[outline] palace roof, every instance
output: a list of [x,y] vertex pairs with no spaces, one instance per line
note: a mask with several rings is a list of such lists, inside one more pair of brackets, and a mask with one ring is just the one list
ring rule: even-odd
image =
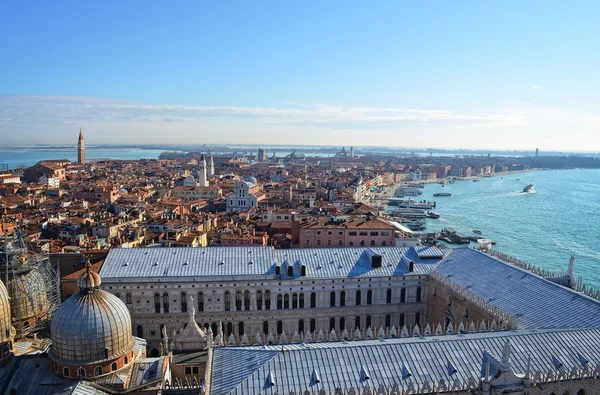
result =
[[378,340],[301,344],[280,346],[226,347],[215,348],[212,370],[211,394],[261,394],[292,393],[303,394],[306,390],[316,393],[323,389],[329,392],[337,388],[346,389],[379,388],[379,384],[389,388],[396,384],[406,389],[410,382],[422,389],[426,382],[437,387],[443,379],[448,386],[458,385],[462,389],[468,388],[469,381],[479,384],[481,378],[485,376],[487,360],[490,359],[490,377],[500,368],[503,355],[507,356],[512,370],[519,374],[526,374],[529,356],[532,377],[541,374],[544,378],[552,371],[552,377],[586,369],[590,374],[600,367],[600,345],[597,340],[600,335],[600,328],[583,330],[521,331],[479,333]]
[[445,281],[453,282],[488,302],[493,304],[516,319],[518,327],[524,329],[575,328],[600,327],[600,302],[579,292],[557,284],[531,272],[517,267],[486,254],[472,249],[454,249],[439,265],[434,271]]
[[[276,268],[279,264],[282,279],[288,278],[288,266],[294,266],[294,278],[301,278],[302,265],[306,268],[306,278],[336,278],[390,276],[401,276],[409,274],[410,263],[413,262],[413,274],[425,274],[430,272],[438,261],[443,257],[444,251],[436,247],[392,247],[305,249],[274,250],[270,247],[223,247],[189,248],[153,248],[111,249],[100,273],[105,282],[133,279],[141,280],[157,278],[192,277],[226,277],[230,279],[237,277],[254,277],[261,278],[276,276]],[[381,256],[381,267],[373,267],[372,256]]]

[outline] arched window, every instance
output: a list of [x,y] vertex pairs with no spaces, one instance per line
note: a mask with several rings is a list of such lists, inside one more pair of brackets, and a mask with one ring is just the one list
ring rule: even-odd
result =
[[270,310],[271,306],[271,294],[270,290],[266,290],[265,293],[265,308],[266,310]]
[[306,277],[306,266],[302,265],[301,268],[301,275],[302,277]]
[[298,296],[295,292],[292,296],[292,308],[294,309],[298,308]]
[[277,294],[277,309],[279,310],[283,309],[283,296],[281,294]]
[[406,301],[406,288],[402,288],[400,294],[400,301],[401,303],[405,303]]
[[187,296],[186,292],[182,292],[181,295],[181,312],[187,312]]
[[316,330],[316,321],[315,319],[311,319],[310,322],[310,332],[315,332]]
[[124,358],[124,364],[126,365],[128,362],[128,358],[126,355]]
[[314,292],[312,292],[310,298],[310,307],[312,308],[316,308],[316,293]]
[[136,328],[136,336],[140,338],[143,338],[143,327],[140,325],[139,324]]
[[268,335],[269,331],[269,325],[268,321],[264,321],[263,324],[263,333],[266,335]]
[[452,300],[450,294],[447,299],[447,306],[450,307],[452,306]]
[[163,295],[163,309],[164,313],[169,313],[169,296],[167,292],[164,292]]
[[283,325],[282,321],[277,321],[277,334],[280,335],[283,333]]
[[399,327],[401,328],[405,326],[405,314],[403,313],[400,314]]
[[329,329],[330,331],[335,329],[335,318],[331,317],[333,318],[330,318],[330,327]]
[[387,314],[389,315],[386,315],[385,320],[385,327],[388,328],[391,326],[391,315]]
[[101,376],[103,374],[103,370],[102,366],[98,366],[96,367],[95,368],[95,376]]
[[218,328],[216,323],[212,323],[211,326],[211,328],[212,336],[216,336],[218,332]]
[[416,313],[415,314],[415,323],[416,325],[420,325],[420,313],[418,312]]
[[244,322],[239,322],[238,325],[238,334],[239,336],[243,336],[245,334],[244,327]]
[[248,290],[247,289],[244,293],[244,310],[248,311],[251,307],[251,302],[250,291]]
[[242,292],[241,290],[237,290],[236,293],[236,311],[241,311],[242,309]]
[[391,304],[392,302],[392,291],[391,289],[387,289],[386,296],[386,302],[387,304]]
[[421,301],[421,297],[422,291],[421,287],[418,287],[416,291],[416,302],[420,302]]
[[228,324],[227,322],[227,328],[226,326],[227,330],[226,335],[229,336],[233,333],[233,325],[230,321]]
[[155,313],[160,313],[160,295],[158,292],[154,294],[154,299]]
[[330,307],[335,307],[336,305],[336,296],[335,291],[332,291],[330,294]]
[[275,269],[275,273],[276,275],[280,275],[281,273],[281,267],[278,265],[276,265]]
[[371,317],[369,314],[366,318],[366,326],[367,328],[371,327],[372,322]]
[[372,303],[372,290],[369,289],[367,292],[367,305],[371,305]]
[[290,307],[290,301],[289,294],[285,294],[284,297],[284,309],[289,309]]
[[[230,311],[231,309],[231,296],[230,291],[225,291],[224,298],[224,307],[225,311]],[[214,335],[216,335],[215,333]]]
[[340,294],[340,306],[345,306],[345,291],[341,291]]
[[198,292],[198,310],[199,312],[203,312],[204,310],[204,295],[202,291]]
[[360,290],[357,290],[356,292],[355,301],[355,305],[359,306],[362,303],[361,298],[362,295]]
[[298,331],[299,333],[303,333],[304,331],[304,320],[302,319],[301,318],[298,322]]
[[70,377],[70,369],[67,367],[63,367],[63,376],[66,377]]
[[303,308],[305,307],[304,300],[304,295],[305,294],[301,293],[299,295],[299,308]]
[[263,295],[262,290],[258,290],[257,293],[257,310],[262,310],[263,299]]
[[339,330],[342,331],[344,330],[346,326],[345,323],[345,317],[341,317],[339,321]]
[[118,368],[117,364],[115,361],[111,366],[111,370],[114,371],[116,371]]
[[469,308],[467,307],[465,307],[464,317],[468,320],[469,318]]
[[126,293],[126,303],[128,304],[132,304],[132,297],[131,293]]
[[356,328],[360,329],[361,325],[361,317],[359,316],[358,315],[355,319],[355,328]]
[[289,277],[294,277],[294,270],[293,266],[288,266],[287,271],[288,278]]

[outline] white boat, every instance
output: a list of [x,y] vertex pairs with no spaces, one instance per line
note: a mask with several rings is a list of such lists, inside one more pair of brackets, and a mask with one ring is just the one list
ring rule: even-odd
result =
[[536,192],[533,184],[529,184],[524,188],[522,192],[525,193],[534,193]]

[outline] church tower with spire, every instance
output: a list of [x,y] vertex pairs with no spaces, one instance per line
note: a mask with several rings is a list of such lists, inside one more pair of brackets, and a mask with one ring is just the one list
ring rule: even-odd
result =
[[81,128],[80,129],[79,137],[78,141],[77,162],[80,164],[85,164],[85,144],[83,134]]

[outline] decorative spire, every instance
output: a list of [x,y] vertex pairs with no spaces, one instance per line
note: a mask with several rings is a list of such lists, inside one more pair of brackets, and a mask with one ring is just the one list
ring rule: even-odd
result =
[[79,139],[77,140],[82,141],[84,140],[83,132],[82,134],[82,128],[80,128]]
[[512,349],[510,339],[507,339],[504,346],[502,354],[501,365],[501,370],[506,372],[511,370],[511,362],[510,358],[511,350]]

